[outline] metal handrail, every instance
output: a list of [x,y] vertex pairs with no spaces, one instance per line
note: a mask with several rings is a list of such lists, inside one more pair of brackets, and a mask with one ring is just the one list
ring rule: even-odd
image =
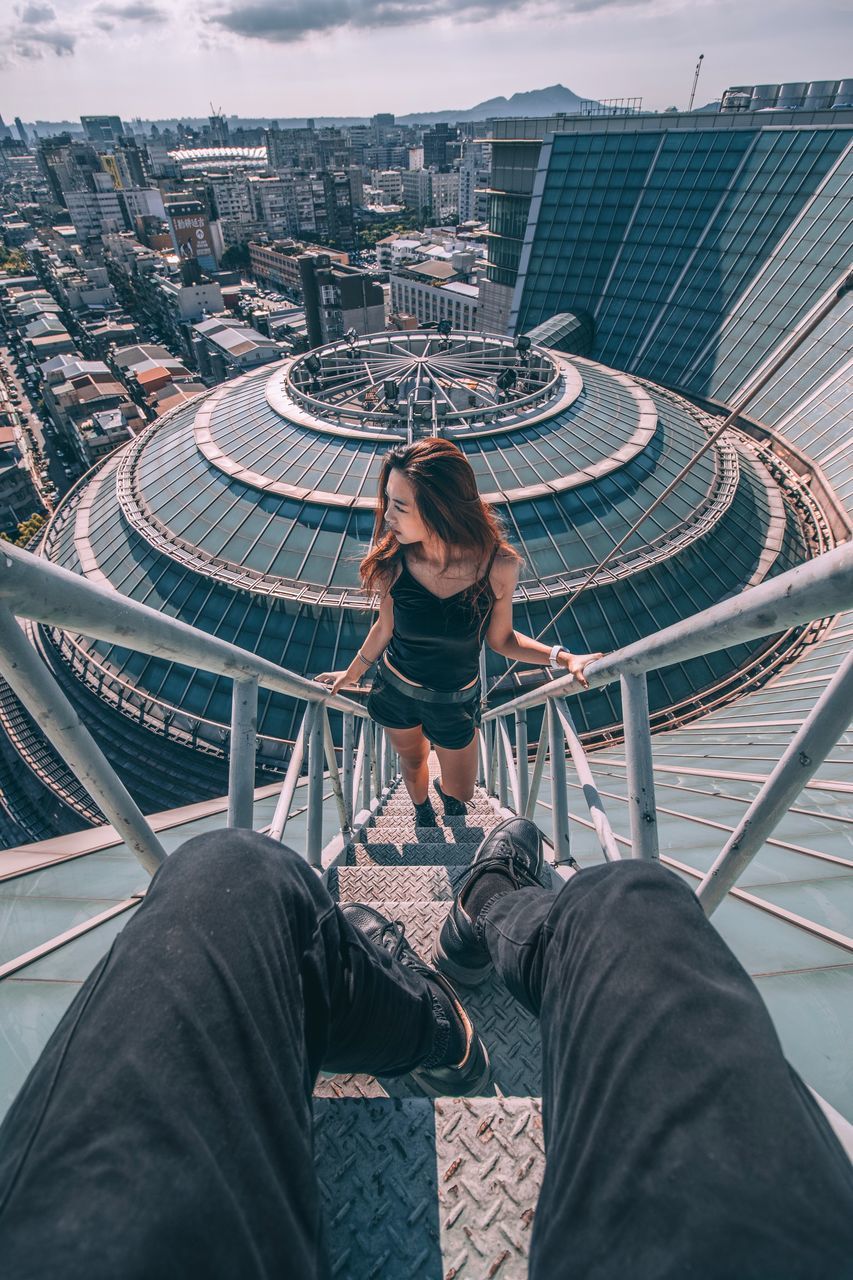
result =
[[[774,634],[853,608],[853,542],[847,542],[778,576],[590,663],[585,672],[590,688],[604,686],[627,674],[641,674]],[[578,692],[573,676],[567,674],[484,713],[484,723],[506,714],[544,704],[548,699]]]
[[[236,827],[251,826],[256,761],[258,688],[262,687],[304,701],[312,713],[309,740],[309,809],[308,858],[316,866],[322,858],[323,763],[328,763],[336,793],[342,796],[334,752],[325,750],[323,726],[328,707],[343,712],[351,726],[355,719],[367,720],[364,707],[250,652],[146,606],[14,546],[6,545],[0,551],[0,673],[94,800],[144,866],[152,874],[167,856],[158,838],[82,721],[65,692],[29,641],[17,620],[22,618],[202,669],[233,680],[228,823]],[[342,808],[342,830],[348,815]],[[282,829],[290,811],[283,814]]]
[[[790,571],[587,665],[585,674],[591,689],[620,680],[623,710],[631,857],[650,859],[659,858],[651,733],[646,676],[651,671],[805,624],[853,608],[853,543],[848,542]],[[585,753],[564,698],[579,688],[569,674],[483,713],[482,781],[488,792],[506,807],[510,784],[517,811],[533,815],[548,755],[551,763],[552,839],[556,864],[571,864],[566,745],[570,754],[591,821],[606,860],[622,857],[608,820]],[[716,909],[853,719],[853,658],[850,654],[819,699],[696,891],[708,915]],[[531,779],[529,775],[527,712],[541,706],[545,711]],[[515,751],[509,733],[509,720],[515,723]]]
[[[270,832],[280,839],[287,823],[306,751],[308,758],[308,861],[317,868],[323,864],[323,781],[328,775],[339,813],[339,850],[391,785],[396,769],[392,744],[382,729],[370,722],[363,706],[267,660],[13,546],[0,550],[0,673],[37,722],[146,869],[153,872],[166,856],[156,836],[80,719],[69,700],[16,621],[16,616],[230,677],[233,681],[228,820],[233,827],[251,827],[256,757],[258,689],[263,687],[298,699],[307,705]],[[803,565],[590,664],[586,673],[591,688],[621,680],[624,713],[632,856],[658,857],[651,736],[645,678],[648,672],[853,608],[853,543],[847,543]],[[480,773],[487,790],[506,806],[511,795],[515,812],[533,813],[548,756],[551,761],[555,861],[570,863],[567,746],[605,858],[621,856],[565,698],[577,689],[569,674],[484,713]],[[700,887],[698,894],[709,912],[714,909],[847,726],[853,706],[853,658],[848,658],[790,745]],[[527,710],[541,705],[547,708],[531,778],[527,741]],[[328,721],[329,709],[343,712],[343,747],[340,767]],[[355,719],[362,725],[356,748]]]

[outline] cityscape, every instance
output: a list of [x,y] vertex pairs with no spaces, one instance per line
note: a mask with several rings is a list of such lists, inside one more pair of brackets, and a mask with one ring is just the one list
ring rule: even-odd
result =
[[[699,58],[683,104],[652,110],[640,96],[585,97],[558,83],[452,110],[344,116],[317,98],[315,117],[235,115],[211,101],[205,114],[144,119],[118,113],[29,121],[7,102],[0,120],[0,553],[12,582],[0,602],[24,648],[0,667],[0,920],[0,1006],[11,1014],[0,1063],[0,1113],[93,964],[140,905],[152,868],[185,837],[229,823],[293,844],[342,900],[362,889],[401,913],[419,944],[452,899],[452,879],[477,844],[448,814],[428,841],[413,825],[390,741],[358,705],[317,693],[316,677],[354,664],[375,616],[358,571],[374,540],[377,484],[388,449],[441,438],[458,445],[519,558],[513,624],[552,649],[550,672],[483,650],[481,746],[467,829],[480,837],[519,812],[541,824],[555,883],[604,858],[658,859],[711,898],[719,858],[749,844],[752,809],[771,788],[774,818],[720,895],[719,930],[758,985],[788,1055],[853,1153],[853,1083],[849,1063],[853,930],[853,744],[847,729],[805,741],[829,694],[850,701],[851,574],[837,569],[853,540],[853,78],[730,84],[708,102]],[[528,1013],[505,1022],[490,986],[482,1004],[498,1092],[493,1115],[436,1111],[419,1137],[433,1181],[398,1191],[413,1232],[397,1275],[524,1278],[542,1162],[539,1035]],[[327,1213],[356,1178],[359,1209],[335,1219],[335,1276],[377,1275],[350,1260],[396,1238],[395,1213],[370,1235],[372,1183],[355,1167],[371,1126],[338,1136],[329,1117],[342,1098],[396,1105],[392,1129],[418,1092],[367,1076],[328,1075],[317,1082]],[[491,1179],[488,1214],[471,1186],[434,1187],[434,1145],[450,1173],[477,1148],[477,1178]],[[587,692],[561,682],[553,656],[562,647],[598,657]],[[804,779],[781,804],[782,775],[801,766]],[[14,683],[29,657],[47,674]],[[440,1204],[420,1223],[418,1203]]]

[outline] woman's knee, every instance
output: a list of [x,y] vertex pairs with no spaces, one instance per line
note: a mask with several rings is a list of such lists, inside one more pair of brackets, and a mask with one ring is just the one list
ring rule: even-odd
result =
[[429,744],[424,740],[422,745],[409,746],[402,749],[398,749],[398,753],[402,767],[407,770],[416,771],[423,767],[427,762],[429,751]]

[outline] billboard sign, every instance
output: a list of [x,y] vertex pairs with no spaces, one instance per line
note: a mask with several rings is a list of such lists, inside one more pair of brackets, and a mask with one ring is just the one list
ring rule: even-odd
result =
[[174,214],[169,215],[178,253],[183,260],[194,260],[214,257],[210,228],[206,216],[202,213]]

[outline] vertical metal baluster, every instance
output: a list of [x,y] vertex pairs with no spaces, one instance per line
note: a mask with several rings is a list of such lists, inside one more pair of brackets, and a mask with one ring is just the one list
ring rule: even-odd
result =
[[503,718],[499,718],[496,722],[496,749],[498,756],[498,771],[497,788],[499,805],[503,808],[508,808],[508,781],[506,751],[507,747],[506,743],[507,733]]
[[366,810],[370,809],[372,796],[371,791],[372,775],[371,765],[373,725],[370,720],[364,719],[361,723],[361,735],[359,747],[361,791],[361,807]]
[[310,865],[317,867],[321,866],[323,830],[323,766],[324,760],[323,737],[323,705],[318,703],[311,703],[310,720],[308,733],[309,769],[308,783],[307,846],[307,859]]
[[560,698],[554,698],[553,703],[561,722],[564,736],[569,748],[582,795],[586,802],[595,832],[605,857],[609,861],[619,861],[622,856],[617,843],[592,774],[589,762],[565,700]]
[[550,698],[547,707],[550,760],[551,764],[553,836],[555,854],[555,861],[558,865],[571,861],[566,765],[563,729],[553,702]]
[[658,836],[653,765],[646,675],[627,674],[620,677],[626,753],[626,775],[632,848],[632,857],[653,860],[659,858]]
[[349,825],[346,808],[344,803],[342,783],[336,755],[336,751],[331,731],[327,707],[323,704],[322,709],[324,753],[329,772],[330,779],[338,810],[341,832],[348,831]]
[[344,713],[342,720],[342,756],[341,771],[343,799],[346,816],[347,826],[351,828],[353,819],[354,773],[354,717],[352,713]]
[[232,710],[229,752],[229,782],[227,824],[228,828],[252,829],[257,735],[258,685],[257,676],[234,678],[232,682]]
[[515,747],[516,767],[518,782],[518,812],[523,815],[527,810],[529,791],[529,771],[527,729],[527,714],[525,710],[515,711]]
[[532,819],[540,790],[548,748],[548,732],[547,709],[545,707],[545,714],[543,714],[539,737],[527,802],[524,813],[525,817]]
[[[485,786],[488,772],[488,750],[483,748],[488,736],[488,724],[480,726],[478,749],[478,764],[477,781],[480,786]],[[479,670],[481,709],[485,711],[485,702],[487,690],[487,667],[485,647],[480,650],[479,661]]]
[[311,704],[307,704],[292,750],[286,774],[269,833],[271,838],[281,841],[289,817],[296,788],[301,773],[307,741],[307,734],[311,711]]

